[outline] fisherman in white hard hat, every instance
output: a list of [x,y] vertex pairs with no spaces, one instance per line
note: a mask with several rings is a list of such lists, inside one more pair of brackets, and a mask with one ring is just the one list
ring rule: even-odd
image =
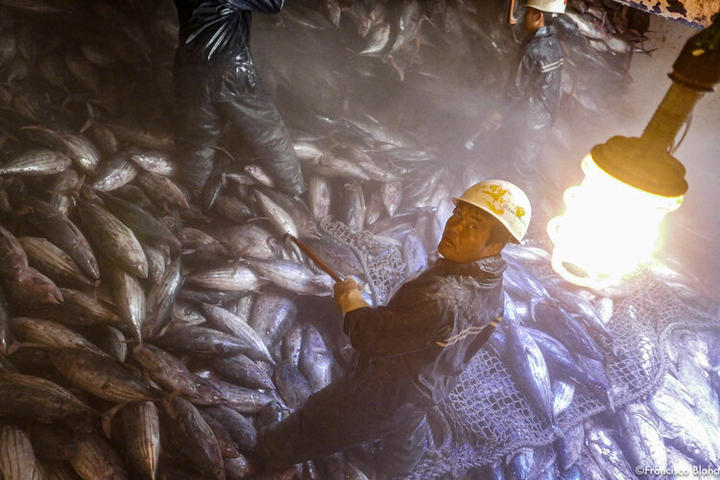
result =
[[[494,331],[503,314],[502,281],[506,263],[499,254],[507,242],[520,242],[527,231],[531,215],[530,203],[522,190],[511,183],[501,180],[486,180],[471,187],[455,200],[455,208],[445,227],[438,249],[442,258],[418,277],[405,283],[393,296],[386,306],[370,307],[363,298],[356,282],[350,278],[335,284],[334,299],[344,318],[344,331],[349,337],[352,347],[359,353],[357,366],[343,378],[309,397],[305,405],[285,419],[268,426],[260,425],[257,452],[267,468],[286,468],[309,459],[315,459],[375,440],[382,440],[382,450],[375,457],[375,468],[382,478],[406,475],[415,467],[424,454],[429,430],[425,412],[444,399],[455,387],[458,377]],[[261,416],[283,417],[278,404],[267,406]]]
[[563,55],[561,46],[551,27],[555,17],[565,12],[566,0],[528,0],[523,21],[523,28],[529,34],[523,41],[515,70],[511,74],[510,83],[507,95],[513,103],[520,104],[527,107],[525,122],[528,129],[539,129],[549,127],[554,123],[560,94],[560,82],[563,63]]

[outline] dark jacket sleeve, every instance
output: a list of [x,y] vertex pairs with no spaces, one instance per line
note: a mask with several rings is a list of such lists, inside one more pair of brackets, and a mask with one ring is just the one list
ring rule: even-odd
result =
[[525,52],[515,68],[511,73],[507,90],[505,95],[512,104],[524,101],[528,95],[528,90],[531,85],[531,81],[539,72],[537,62],[529,52]]
[[440,338],[446,324],[447,312],[440,311],[439,304],[421,293],[414,302],[391,302],[388,306],[375,308],[363,308],[345,314],[344,331],[350,338],[352,347],[362,354],[369,356],[386,356],[404,354],[426,348]]
[[282,10],[285,0],[227,0],[226,3],[232,5],[241,10],[246,10],[269,14],[278,13]]
[[199,53],[209,61],[216,56],[216,52],[222,52],[219,57],[226,59],[237,54],[243,54],[247,57],[250,22],[250,12],[271,13],[279,13],[283,6],[285,0],[205,0],[194,6],[189,16],[185,13],[186,7],[177,3],[179,14],[181,39],[188,47],[187,52],[195,54]]

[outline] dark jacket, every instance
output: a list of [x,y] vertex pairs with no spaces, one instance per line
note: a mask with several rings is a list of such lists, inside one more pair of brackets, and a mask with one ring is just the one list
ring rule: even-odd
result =
[[269,13],[280,13],[285,0],[175,0],[179,22],[179,41],[175,61],[176,72],[184,75],[194,81],[203,81],[209,83],[213,89],[217,89],[220,81],[229,82],[230,94],[250,93],[254,90],[256,82],[256,73],[250,47],[250,32],[252,12]]
[[249,54],[251,15],[253,11],[264,13],[280,13],[285,0],[175,0],[175,4],[178,11],[180,49],[189,54],[196,55],[208,61],[223,58],[231,58],[238,55]]
[[511,71],[508,88],[506,94],[511,104],[510,108],[520,126],[526,129],[538,129],[552,126],[555,120],[561,91],[561,75],[563,63],[563,54],[561,46],[557,38],[549,27],[542,27],[525,39],[522,45],[516,68]]
[[424,399],[438,404],[452,391],[459,375],[482,345],[477,334],[493,320],[502,315],[502,275],[507,263],[497,255],[468,264],[458,264],[442,259],[418,277],[404,284],[384,307],[358,309],[345,315],[344,332],[349,335],[352,345],[360,354],[360,368],[389,371],[395,379],[411,383]]

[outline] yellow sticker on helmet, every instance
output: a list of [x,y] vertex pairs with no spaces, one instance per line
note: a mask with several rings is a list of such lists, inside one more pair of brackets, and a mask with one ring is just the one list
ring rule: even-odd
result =
[[501,215],[505,213],[505,208],[507,208],[507,204],[503,201],[505,196],[510,193],[508,189],[496,184],[492,184],[484,187],[481,191],[489,196],[493,201],[487,200],[488,208],[497,215]]

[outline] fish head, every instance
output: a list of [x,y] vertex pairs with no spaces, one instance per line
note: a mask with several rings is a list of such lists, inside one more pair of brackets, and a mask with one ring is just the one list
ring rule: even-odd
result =
[[38,302],[42,304],[63,304],[64,298],[61,292],[55,284],[47,277],[31,267],[20,273],[17,280],[16,290],[22,291],[20,298],[33,298]]

